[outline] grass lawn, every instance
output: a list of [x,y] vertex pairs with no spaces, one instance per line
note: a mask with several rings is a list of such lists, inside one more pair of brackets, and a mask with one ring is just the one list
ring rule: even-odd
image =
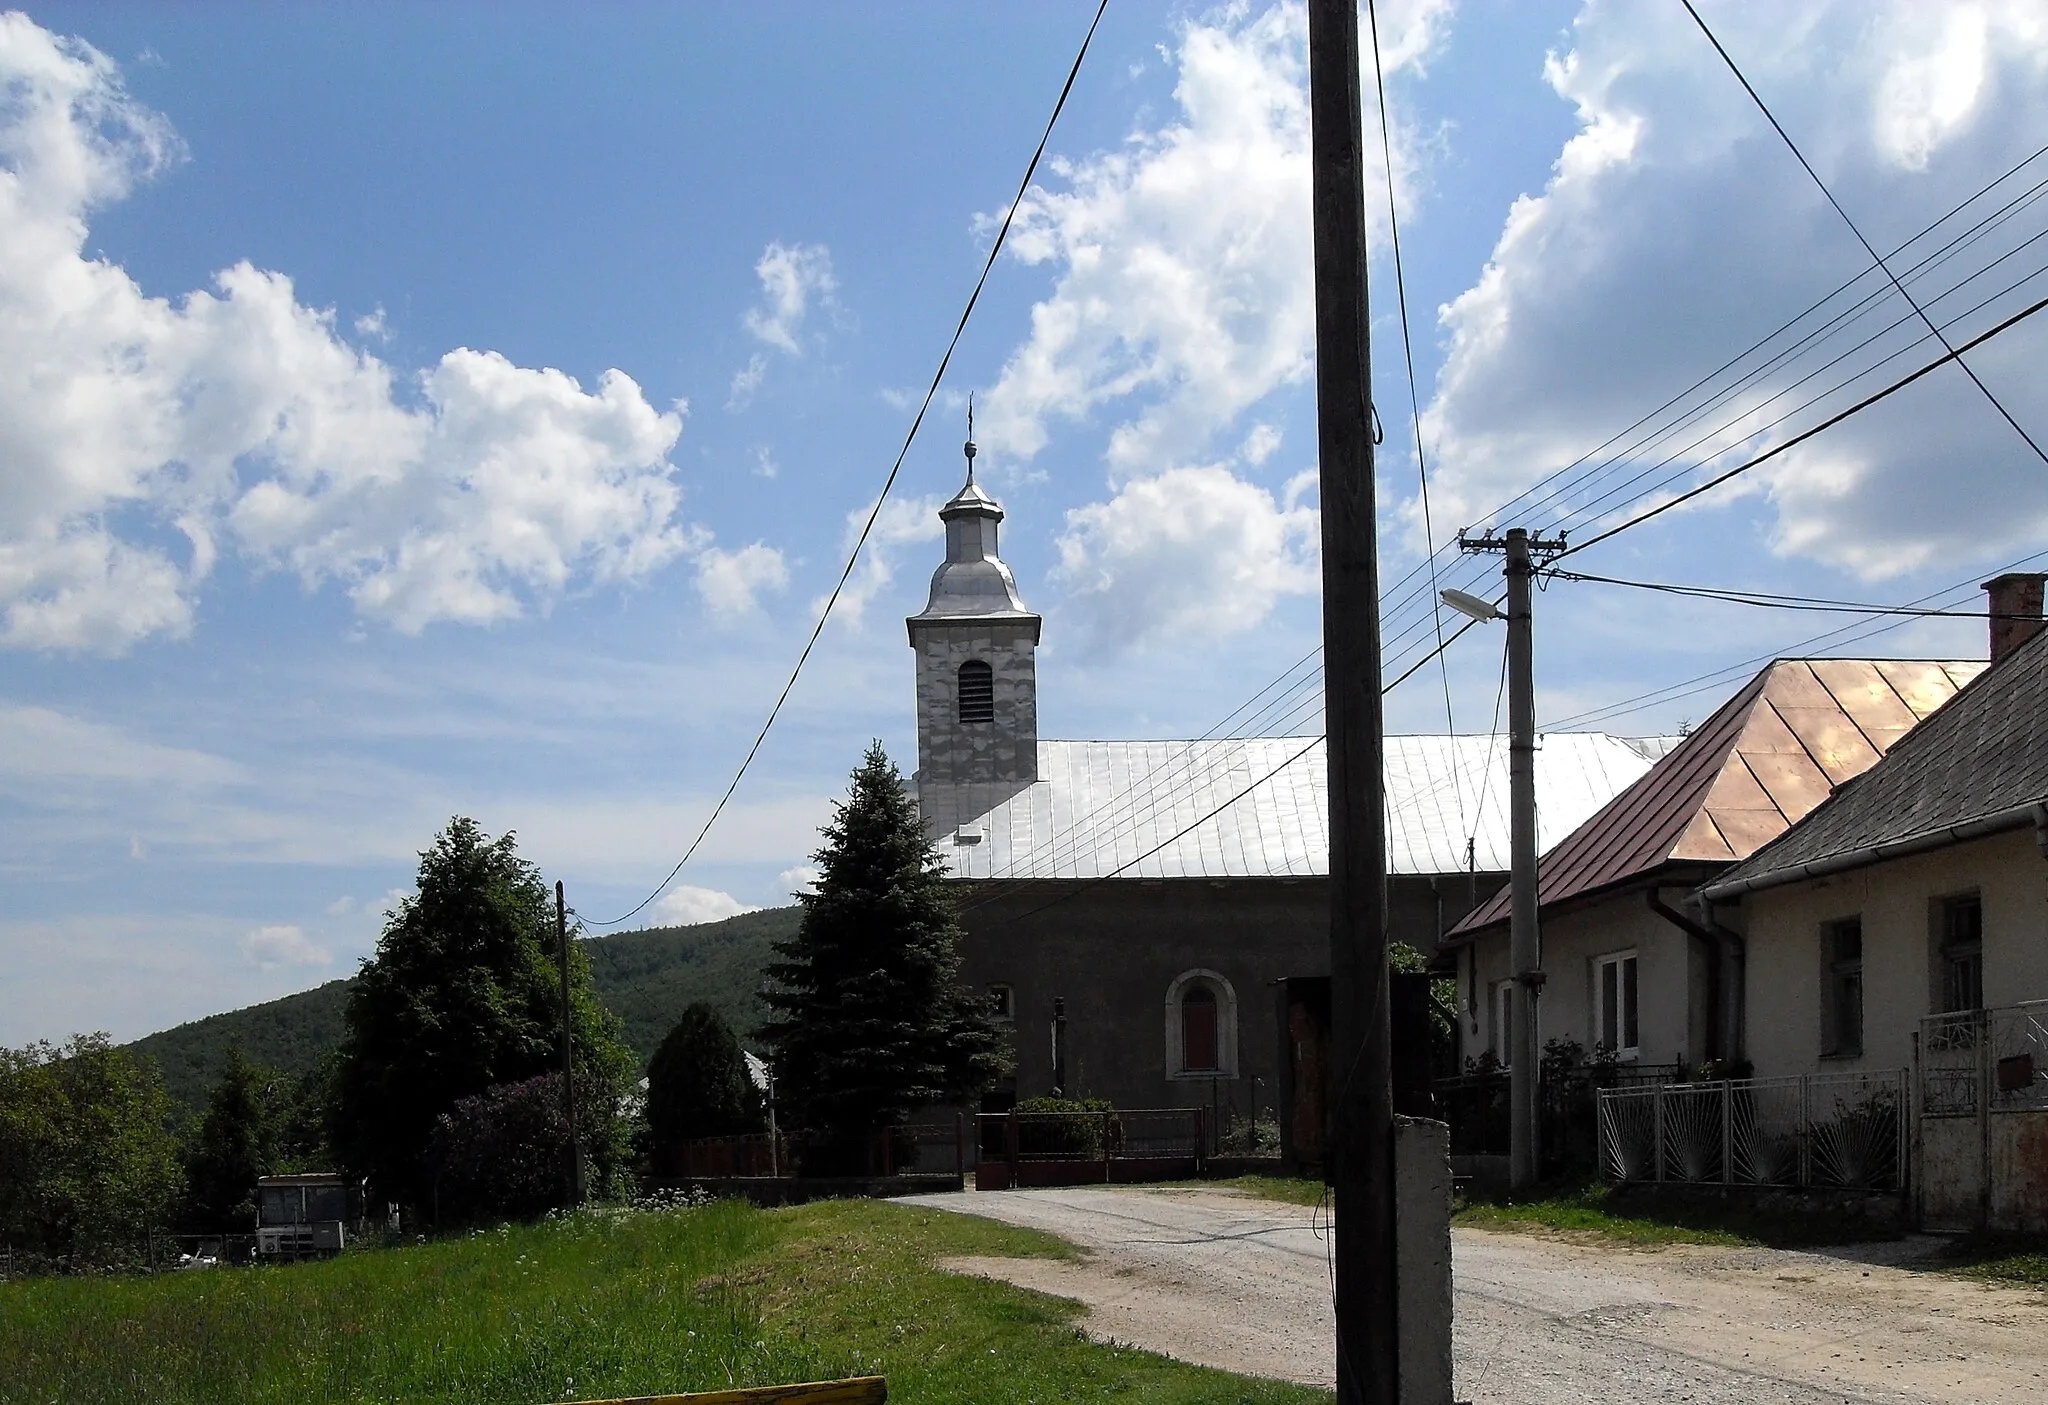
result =
[[1943,1266],[1963,1275],[2006,1284],[2048,1289],[2048,1236],[1987,1236],[1968,1236],[1949,1246],[1943,1257]]
[[1548,1192],[1532,1198],[1501,1197],[1467,1200],[1454,1213],[1454,1224],[1487,1229],[1589,1232],[1634,1245],[1695,1244],[1797,1248],[1897,1239],[1898,1229],[1841,1210],[1767,1210],[1740,1200],[1622,1194],[1596,1186],[1573,1190]]
[[147,1277],[43,1279],[0,1284],[0,1405],[83,1405],[136,1401],[217,1405],[351,1403],[509,1405],[782,1382],[870,1372],[887,1374],[895,1403],[1129,1401],[1137,1405],[1294,1405],[1327,1400],[1325,1392],[1231,1376],[1092,1341],[1074,1326],[1075,1306],[1001,1284],[941,1273],[932,1262],[950,1255],[1062,1256],[1073,1251],[1048,1236],[942,1212],[852,1200],[768,1212],[729,1202],[688,1210],[593,1214],[289,1267],[222,1269]]
[[1231,1178],[1178,1184],[1235,1189],[1259,1198],[1306,1206],[1317,1206],[1323,1203],[1328,1188],[1318,1179],[1249,1174]]

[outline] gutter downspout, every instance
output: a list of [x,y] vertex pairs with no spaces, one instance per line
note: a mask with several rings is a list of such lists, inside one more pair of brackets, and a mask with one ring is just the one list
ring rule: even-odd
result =
[[1726,984],[1721,940],[1714,931],[1663,901],[1657,888],[1653,886],[1645,891],[1650,910],[1704,946],[1708,956],[1706,1043],[1708,1060],[1723,1058],[1723,1014]]

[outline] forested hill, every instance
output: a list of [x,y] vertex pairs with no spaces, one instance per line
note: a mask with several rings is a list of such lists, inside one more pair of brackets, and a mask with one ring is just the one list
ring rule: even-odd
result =
[[[756,997],[772,943],[794,933],[801,910],[793,906],[749,913],[715,923],[624,932],[583,942],[597,995],[623,1020],[625,1039],[644,1063],[687,1005],[700,999],[713,1003],[745,1038],[764,1014]],[[348,981],[335,980],[311,990],[199,1020],[144,1037],[127,1047],[158,1061],[171,1097],[184,1109],[202,1108],[230,1040],[238,1039],[250,1059],[296,1076],[311,1070],[341,1036]]]

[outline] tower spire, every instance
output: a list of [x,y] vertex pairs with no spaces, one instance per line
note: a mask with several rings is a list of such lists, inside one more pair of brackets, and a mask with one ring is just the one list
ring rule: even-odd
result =
[[977,449],[973,435],[973,397],[970,391],[967,408],[967,437],[964,447],[965,456],[967,461],[967,483],[971,486],[974,482],[974,463],[977,453]]

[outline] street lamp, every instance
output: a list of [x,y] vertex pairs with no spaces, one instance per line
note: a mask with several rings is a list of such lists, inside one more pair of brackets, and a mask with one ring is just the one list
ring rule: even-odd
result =
[[1481,597],[1457,589],[1447,588],[1440,592],[1441,598],[1445,604],[1476,622],[1485,623],[1505,618],[1495,605]]

